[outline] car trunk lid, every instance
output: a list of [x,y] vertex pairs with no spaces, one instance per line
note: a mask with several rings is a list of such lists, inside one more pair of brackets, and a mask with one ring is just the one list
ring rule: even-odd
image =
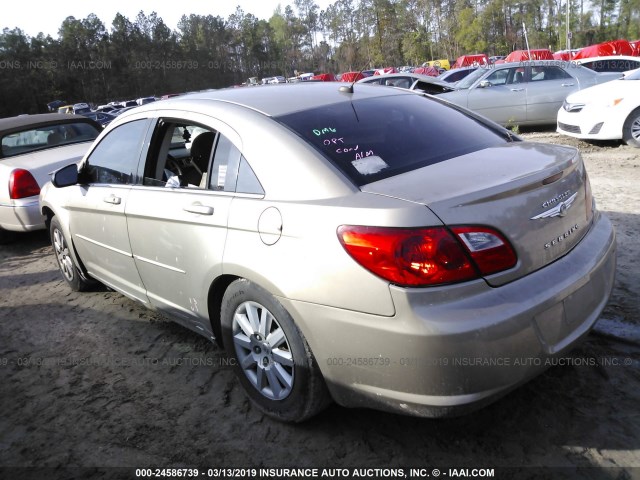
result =
[[30,172],[40,187],[50,180],[52,172],[69,164],[79,162],[92,144],[91,141],[61,146],[6,158],[0,159],[0,203],[11,206],[12,202],[9,196],[9,192],[8,185],[11,172],[16,169],[24,169]]
[[586,233],[593,218],[587,175],[581,157],[575,148],[524,142],[518,142],[475,152],[363,186],[363,192],[388,196],[425,205],[448,226],[468,225],[487,226],[498,230],[510,241],[517,254],[518,260],[516,267],[484,278],[490,285],[499,286],[539,269],[568,253]]

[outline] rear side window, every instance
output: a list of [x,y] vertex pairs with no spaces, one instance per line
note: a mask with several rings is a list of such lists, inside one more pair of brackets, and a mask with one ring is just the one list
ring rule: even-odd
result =
[[541,81],[560,80],[573,78],[562,69],[558,67],[552,66],[532,66],[531,71],[531,82]]
[[508,139],[497,129],[492,129],[478,120],[432,99],[416,95],[394,95],[339,103],[282,116],[277,119],[319,150],[328,158],[358,186],[363,185],[469,153],[505,143]]

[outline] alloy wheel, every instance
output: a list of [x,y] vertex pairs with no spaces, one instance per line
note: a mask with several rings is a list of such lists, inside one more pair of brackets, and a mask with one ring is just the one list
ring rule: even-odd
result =
[[53,244],[55,252],[61,271],[66,279],[70,282],[74,280],[74,266],[73,261],[69,253],[69,249],[62,233],[58,228],[55,228],[53,232]]
[[242,369],[252,385],[264,396],[272,400],[283,400],[291,393],[294,382],[294,364],[290,346],[284,331],[273,314],[261,304],[250,300],[239,305],[234,314],[232,327],[233,331],[233,340],[237,358]]
[[630,131],[632,138],[638,142],[640,142],[640,115],[635,118],[636,119],[632,122]]

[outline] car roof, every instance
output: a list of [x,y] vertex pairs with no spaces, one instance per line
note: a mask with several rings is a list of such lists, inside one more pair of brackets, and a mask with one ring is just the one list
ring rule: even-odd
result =
[[488,69],[494,67],[488,67],[490,68],[485,67],[471,66],[467,66],[465,67],[460,67],[453,69],[447,70],[439,75],[439,76],[434,78],[436,78],[445,77],[451,75],[452,75],[457,72],[465,71],[476,70],[479,68]]
[[589,57],[572,60],[572,61],[579,64],[596,61],[609,60],[629,60],[640,61],[640,57],[636,56],[622,55],[612,55],[608,56]]
[[508,62],[501,63],[492,65],[488,67],[484,67],[484,69],[489,70],[500,68],[518,66],[524,67],[529,66],[540,66],[544,65],[559,66],[569,66],[570,62],[561,60],[552,59],[548,59],[540,60],[535,59],[533,60],[527,60]]
[[139,107],[136,112],[155,110],[169,107],[191,109],[194,103],[212,101],[226,102],[246,107],[257,111],[269,116],[279,116],[333,104],[368,98],[397,95],[411,95],[411,92],[392,89],[381,89],[376,86],[360,84],[354,87],[352,94],[340,90],[341,87],[349,88],[351,83],[343,82],[301,82],[289,84],[273,84],[252,88],[230,88],[190,94],[165,100],[159,104],[150,104]]
[[454,70],[453,68],[446,71],[445,73],[450,72],[462,71],[467,70],[474,70],[479,68],[483,68],[487,69],[488,68],[493,68],[479,65],[475,66],[469,65],[470,66],[456,67]]
[[423,79],[427,79],[431,78],[432,79],[437,78],[432,76],[417,73],[409,72],[399,72],[397,73],[391,73],[378,75],[364,78],[365,79],[358,80],[357,84],[358,83],[367,83],[366,80],[370,81],[374,79],[387,78],[396,78],[400,77],[402,78],[409,77],[413,77]]
[[9,131],[20,130],[26,127],[33,127],[44,126],[54,124],[72,123],[81,122],[90,123],[95,126],[94,122],[81,115],[52,113],[45,114],[25,115],[0,119],[0,131],[5,132]]

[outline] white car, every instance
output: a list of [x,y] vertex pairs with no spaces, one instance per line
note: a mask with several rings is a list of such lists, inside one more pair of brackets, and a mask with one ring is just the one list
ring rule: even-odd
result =
[[562,134],[582,139],[593,140],[624,140],[628,145],[640,147],[640,68],[621,78],[576,92],[568,96],[558,112],[557,121],[557,131]]
[[102,129],[93,121],[83,116],[54,114],[29,115],[0,119],[0,243],[6,243],[15,237],[15,232],[24,232],[45,228],[45,221],[39,210],[38,196],[41,188],[49,179],[52,172],[70,163],[76,162],[81,159]]

